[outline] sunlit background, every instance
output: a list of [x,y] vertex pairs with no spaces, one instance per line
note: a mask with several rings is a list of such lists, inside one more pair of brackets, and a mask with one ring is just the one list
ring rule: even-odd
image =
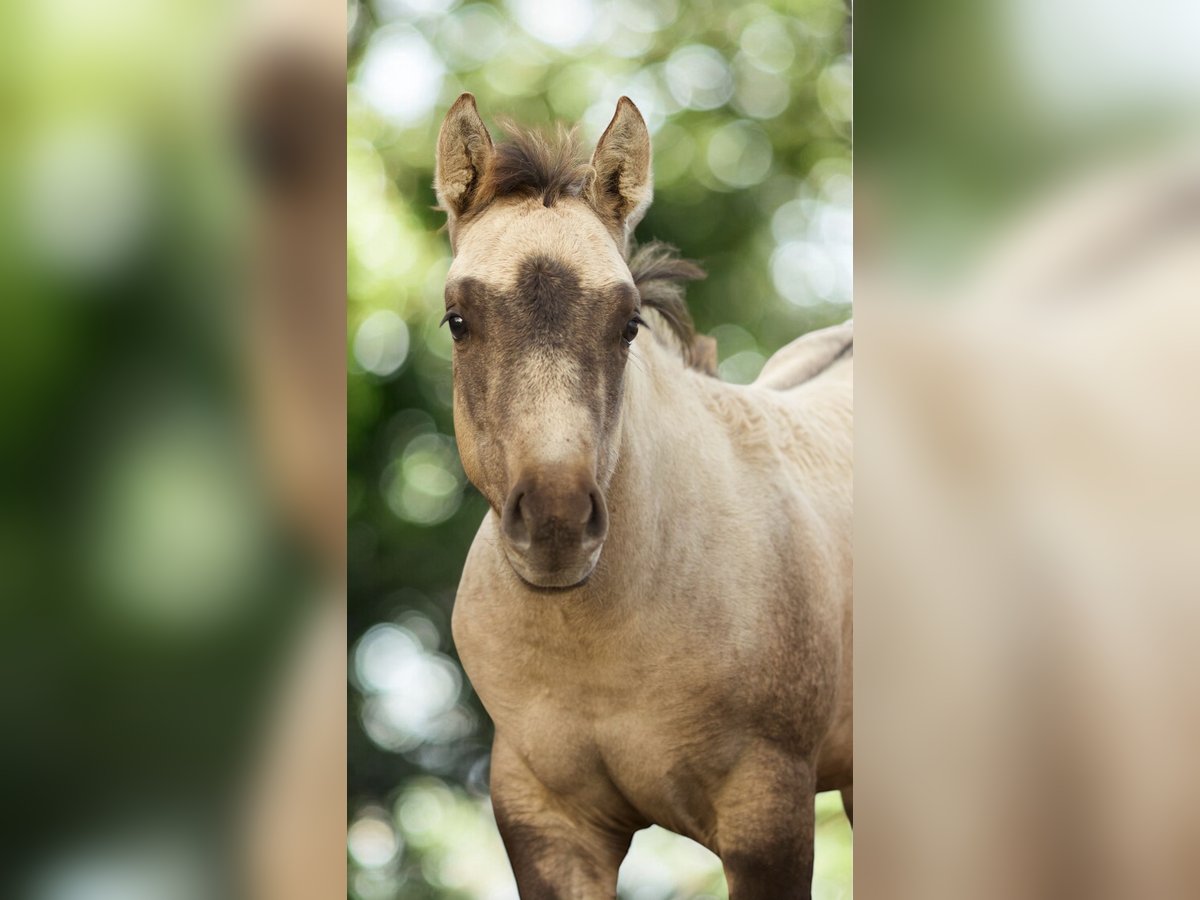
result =
[[[698,329],[718,339],[721,377],[740,384],[752,380],[773,350],[808,330],[846,319],[851,298],[851,64],[846,8],[835,0],[735,4],[676,0],[527,0],[493,3],[446,0],[379,0],[350,3],[348,111],[348,260],[350,676],[350,892],[360,900],[400,897],[510,898],[516,893],[486,796],[491,726],[460,667],[450,639],[449,613],[466,550],[487,507],[459,468],[451,421],[450,338],[437,328],[450,251],[432,190],[435,138],[442,115],[460,92],[471,90],[496,138],[498,118],[526,124],[577,123],[589,144],[599,136],[622,94],[634,99],[653,133],[656,198],[638,236],[666,240],[706,266],[710,277],[688,290]],[[640,900],[726,896],[717,858],[688,840],[654,829],[639,834],[621,873],[621,896]],[[850,896],[850,837],[836,794],[818,801],[816,898]]]

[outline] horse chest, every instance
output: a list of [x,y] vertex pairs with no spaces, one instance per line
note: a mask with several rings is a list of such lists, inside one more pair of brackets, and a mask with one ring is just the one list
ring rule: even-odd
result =
[[682,711],[656,706],[652,698],[631,696],[625,706],[562,692],[561,687],[527,694],[525,704],[502,726],[506,739],[514,743],[536,780],[555,794],[620,819],[633,817],[670,827],[683,833],[700,834],[712,826],[706,813],[711,806],[704,788],[719,781],[717,759],[713,752],[713,726],[697,708]]
[[647,664],[645,653],[603,661],[581,653],[523,667],[517,663],[525,657],[509,643],[506,656],[476,685],[498,728],[516,748],[540,783],[557,795],[575,798],[593,808],[607,808],[617,817],[635,811],[640,816],[684,833],[701,834],[708,826],[706,788],[717,783],[737,750],[727,745],[722,711],[730,705],[719,686],[734,683],[726,679],[705,682],[699,671],[680,664]]
[[[606,810],[616,818],[641,818],[701,839],[712,829],[711,800],[749,745],[762,740],[798,746],[812,741],[793,741],[794,726],[809,732],[815,723],[800,725],[823,703],[814,701],[827,690],[813,677],[808,645],[816,636],[810,618],[805,641],[797,638],[794,625],[752,616],[753,609],[768,609],[765,598],[748,596],[743,581],[737,607],[697,601],[690,616],[664,615],[655,621],[593,621],[544,604],[543,598],[498,597],[480,581],[461,591],[455,613],[455,637],[469,677],[502,736],[544,787],[589,809]],[[662,609],[673,608],[661,594],[654,598]],[[709,584],[709,591],[732,590],[723,584]]]

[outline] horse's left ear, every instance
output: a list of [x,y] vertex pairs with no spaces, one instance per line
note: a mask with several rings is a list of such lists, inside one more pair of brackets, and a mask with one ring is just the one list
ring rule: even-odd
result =
[[614,116],[599,140],[592,158],[595,176],[591,186],[592,204],[604,220],[627,240],[645,213],[652,199],[651,149],[649,132],[642,116],[632,101],[623,95],[618,102]]

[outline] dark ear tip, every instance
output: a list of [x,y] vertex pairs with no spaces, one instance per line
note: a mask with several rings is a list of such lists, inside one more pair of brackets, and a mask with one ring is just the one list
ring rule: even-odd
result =
[[468,106],[477,112],[477,106],[476,99],[473,93],[469,92],[463,92],[455,101],[450,108],[449,112],[455,112],[460,111],[463,107]]

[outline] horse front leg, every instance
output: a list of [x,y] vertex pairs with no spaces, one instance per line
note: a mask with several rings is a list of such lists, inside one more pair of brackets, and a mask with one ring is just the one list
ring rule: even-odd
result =
[[575,813],[540,783],[520,758],[497,737],[492,749],[491,794],[497,823],[515,878],[521,900],[611,900],[615,895],[619,867],[630,845],[632,832],[603,828]]
[[770,749],[747,755],[722,788],[716,803],[718,851],[726,873],[730,900],[810,900],[813,873],[815,780],[812,767],[806,762],[785,757]]

